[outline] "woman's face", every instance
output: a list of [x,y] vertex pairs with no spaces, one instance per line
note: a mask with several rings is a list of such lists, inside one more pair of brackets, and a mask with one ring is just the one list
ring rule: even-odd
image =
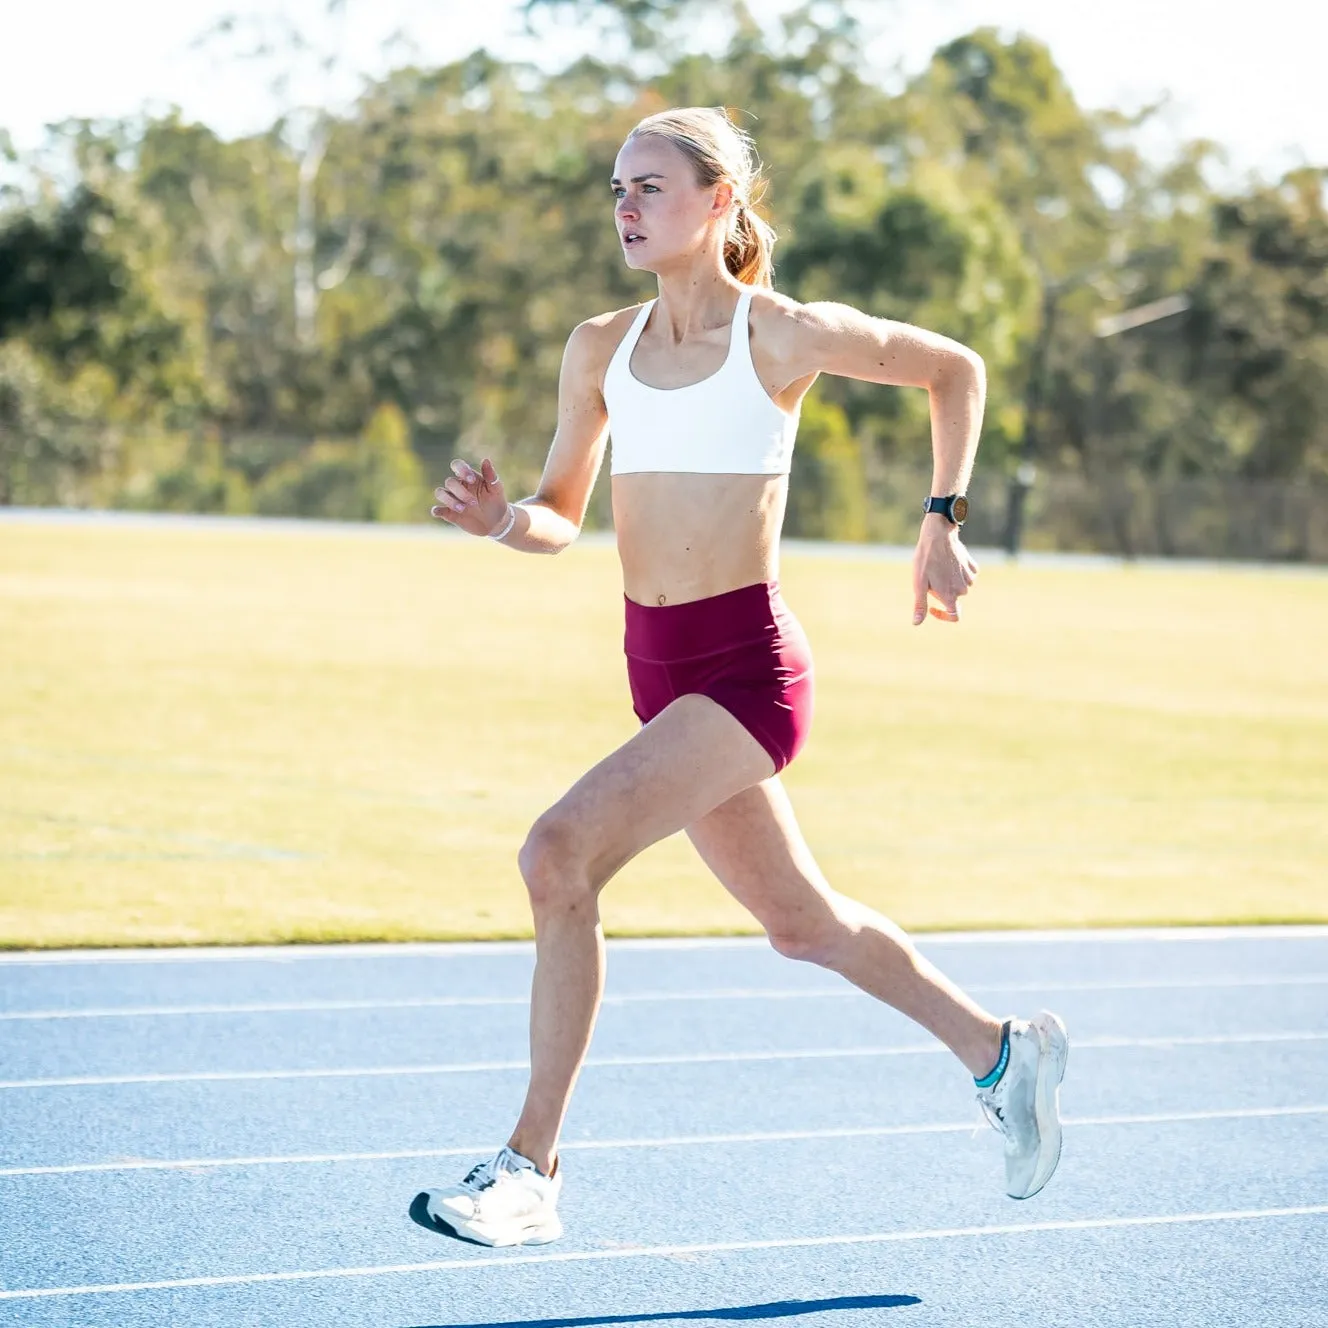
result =
[[626,261],[630,268],[657,271],[668,260],[698,252],[704,246],[708,228],[723,219],[731,203],[732,187],[724,181],[705,189],[698,186],[691,161],[671,143],[657,136],[629,137],[616,158],[611,186],[615,202],[615,222]]

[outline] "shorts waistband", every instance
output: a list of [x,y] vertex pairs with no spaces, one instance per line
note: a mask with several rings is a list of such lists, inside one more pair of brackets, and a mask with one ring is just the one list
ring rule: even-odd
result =
[[626,623],[624,647],[626,654],[645,661],[663,663],[703,657],[761,640],[778,638],[789,615],[777,580],[749,585],[698,600],[663,606],[642,605],[624,596]]

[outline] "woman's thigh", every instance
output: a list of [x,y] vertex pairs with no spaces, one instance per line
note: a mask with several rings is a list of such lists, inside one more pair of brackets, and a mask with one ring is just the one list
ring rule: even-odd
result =
[[743,790],[771,776],[774,764],[768,753],[736,718],[707,696],[688,694],[678,697],[628,741],[589,770],[537,821],[531,837],[557,843],[560,854],[573,853],[597,887],[644,848],[690,825]]
[[832,916],[838,897],[828,884],[802,834],[781,779],[773,777],[739,793],[687,827],[687,833],[706,865],[726,888],[767,930],[775,943],[806,936],[809,927]]

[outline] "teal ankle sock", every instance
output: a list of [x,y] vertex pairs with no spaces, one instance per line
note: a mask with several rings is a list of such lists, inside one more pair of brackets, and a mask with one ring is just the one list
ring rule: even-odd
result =
[[1011,1021],[1007,1020],[1002,1026],[1000,1053],[997,1062],[989,1073],[981,1078],[975,1077],[974,1082],[978,1088],[985,1089],[993,1087],[1000,1079],[1008,1063],[1009,1057],[1009,1033]]

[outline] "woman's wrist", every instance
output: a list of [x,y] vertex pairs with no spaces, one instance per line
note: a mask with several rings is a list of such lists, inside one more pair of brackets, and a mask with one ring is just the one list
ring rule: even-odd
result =
[[936,512],[924,513],[921,525],[921,534],[933,537],[945,537],[958,531],[959,527],[942,513]]
[[517,514],[515,505],[509,502],[507,506],[507,514],[503,522],[493,531],[489,532],[487,537],[494,540],[501,541],[509,534],[515,523]]

